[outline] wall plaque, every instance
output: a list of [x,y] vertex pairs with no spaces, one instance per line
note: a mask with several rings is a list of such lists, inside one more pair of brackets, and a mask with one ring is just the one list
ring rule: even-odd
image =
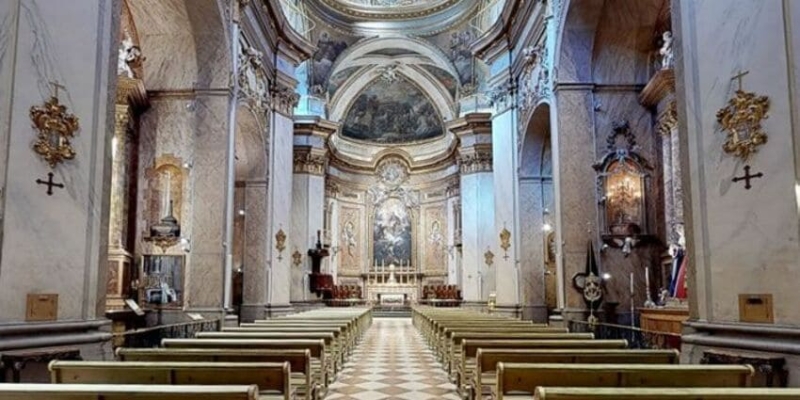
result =
[[54,321],[57,319],[58,303],[58,294],[32,294],[27,294],[26,309],[26,321]]
[[773,306],[773,296],[770,294],[739,294],[739,316],[740,322],[755,323],[774,323]]

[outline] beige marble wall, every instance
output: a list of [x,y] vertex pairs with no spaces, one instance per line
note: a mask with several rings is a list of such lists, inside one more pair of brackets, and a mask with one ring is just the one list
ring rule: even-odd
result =
[[270,168],[270,195],[268,219],[269,223],[268,235],[270,246],[269,264],[271,268],[271,273],[269,277],[270,293],[268,297],[270,306],[289,306],[292,283],[291,266],[291,256],[293,249],[289,247],[289,240],[287,240],[287,248],[280,252],[275,248],[276,242],[275,236],[281,229],[288,236],[292,228],[291,220],[293,177],[293,121],[291,117],[277,112],[272,113],[271,131]]
[[242,319],[247,320],[262,318],[264,305],[267,304],[268,286],[267,265],[270,242],[267,232],[268,221],[267,216],[268,211],[267,204],[267,182],[247,181],[244,188],[245,220],[244,267]]
[[[110,146],[114,121],[113,102],[116,47],[112,42],[118,25],[119,2],[87,1],[79,7],[56,0],[5,1],[0,7],[0,92],[0,139],[6,159],[1,159],[7,181],[3,182],[3,192],[6,196],[2,222],[2,259],[0,263],[0,318],[3,323],[24,321],[27,293],[55,293],[59,295],[58,320],[91,320],[102,318],[106,285],[105,272],[110,174]],[[67,88],[59,92],[59,99],[80,121],[81,126],[72,142],[76,158],[52,169],[30,149],[34,134],[29,117],[29,108],[43,104],[52,94],[51,82],[56,81]],[[34,183],[38,179],[45,179],[52,170],[55,181],[66,185],[63,189],[55,188],[52,196],[45,195],[46,187]]]

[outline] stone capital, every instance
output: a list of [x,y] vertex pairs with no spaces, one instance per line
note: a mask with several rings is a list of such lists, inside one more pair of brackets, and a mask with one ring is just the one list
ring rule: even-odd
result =
[[479,144],[476,144],[470,147],[459,149],[457,159],[460,171],[462,175],[485,172],[492,172],[493,160],[492,146],[491,143],[483,143]]
[[294,88],[286,85],[276,83],[272,85],[270,93],[270,107],[273,111],[290,117],[293,115],[294,109],[297,105],[299,103],[300,95],[295,92]]
[[323,149],[318,149],[308,146],[294,146],[293,171],[297,174],[308,174],[320,176],[324,176],[328,160],[327,150]]
[[670,136],[672,130],[676,127],[678,122],[677,117],[677,106],[674,100],[667,105],[662,113],[658,116],[657,123],[657,129],[658,133],[664,136]]
[[146,89],[144,83],[141,79],[130,78],[123,76],[119,76],[117,79],[117,89],[115,103],[118,105],[126,105],[132,107],[134,110],[139,111],[146,109],[149,105],[149,101]]
[[488,135],[490,138],[492,131],[492,115],[489,113],[470,113],[472,114],[467,114],[463,117],[452,121],[448,124],[447,128],[457,136],[461,138],[472,135]]

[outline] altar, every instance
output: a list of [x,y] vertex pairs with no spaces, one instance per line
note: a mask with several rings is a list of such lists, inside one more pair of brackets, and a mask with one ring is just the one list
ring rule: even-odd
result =
[[365,298],[369,303],[385,305],[399,305],[411,303],[416,303],[419,298],[420,285],[421,279],[420,275],[415,269],[408,265],[395,266],[394,264],[386,266],[375,266],[368,272],[364,274],[365,286]]

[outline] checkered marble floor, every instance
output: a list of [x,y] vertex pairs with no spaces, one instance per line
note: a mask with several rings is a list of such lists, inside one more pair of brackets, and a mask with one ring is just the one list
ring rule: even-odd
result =
[[400,318],[375,318],[364,339],[355,350],[354,354],[336,381],[330,385],[326,400],[460,400],[454,385],[449,382],[446,374],[425,344],[424,340],[412,324],[410,319]]

